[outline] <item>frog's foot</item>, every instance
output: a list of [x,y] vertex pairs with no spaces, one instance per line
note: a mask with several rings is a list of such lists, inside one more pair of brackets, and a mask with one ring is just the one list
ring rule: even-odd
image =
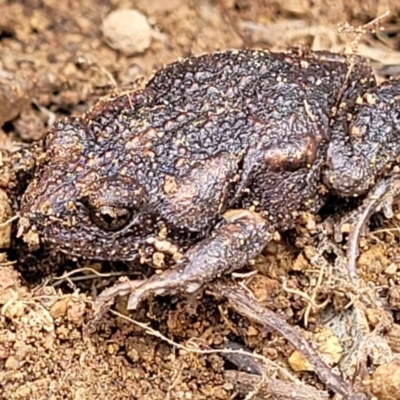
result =
[[123,282],[101,293],[95,303],[95,310],[104,309],[104,306],[110,304],[117,296],[129,294],[128,309],[135,309],[141,301],[153,295],[174,294],[178,292],[194,293],[206,283],[224,274],[231,272],[244,266],[253,258],[260,253],[272,235],[268,228],[268,222],[258,214],[247,210],[230,210],[223,215],[224,220],[216,228],[210,236],[189,249],[184,256],[178,263],[176,269],[167,270],[144,281]]
[[347,269],[349,277],[352,283],[356,285],[357,279],[357,275],[356,264],[359,253],[358,249],[360,238],[364,233],[366,224],[371,216],[378,211],[382,211],[386,218],[393,218],[393,212],[392,207],[395,200],[400,194],[400,175],[392,175],[387,178],[380,181],[375,186],[369,193],[359,208],[345,217],[337,226],[334,233],[336,241],[341,241],[344,224],[350,225],[347,252]]

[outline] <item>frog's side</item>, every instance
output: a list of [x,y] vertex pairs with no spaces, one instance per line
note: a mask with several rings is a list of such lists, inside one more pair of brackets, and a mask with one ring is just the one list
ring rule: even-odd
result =
[[364,194],[373,184],[375,179],[400,152],[399,127],[399,104],[400,86],[389,83],[377,88],[371,69],[362,59],[351,60],[332,53],[274,53],[242,50],[211,54],[179,61],[160,70],[143,89],[104,100],[80,118],[64,119],[56,124],[45,140],[46,161],[24,195],[21,210],[21,231],[37,232],[43,240],[72,255],[98,259],[130,260],[139,257],[151,263],[159,253],[183,254],[178,263],[181,267],[157,277],[155,294],[181,286],[191,291],[220,273],[240,267],[262,250],[272,231],[290,228],[304,211],[316,212],[323,203],[325,194],[330,190],[346,196]]

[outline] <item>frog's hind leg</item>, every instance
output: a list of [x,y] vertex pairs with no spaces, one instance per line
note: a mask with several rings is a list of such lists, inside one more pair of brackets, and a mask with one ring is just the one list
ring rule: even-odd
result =
[[241,268],[262,251],[265,245],[272,237],[268,222],[258,214],[247,210],[232,210],[224,213],[223,220],[216,228],[211,235],[188,250],[175,269],[168,270],[145,281],[139,282],[135,281],[122,283],[100,294],[96,301],[95,309],[102,309],[104,304],[110,303],[116,296],[125,295],[131,292],[128,304],[128,309],[135,309],[141,301],[153,295],[173,294],[179,292],[194,293],[206,283],[222,275]]
[[322,172],[323,180],[327,187],[341,197],[352,197],[366,194],[375,184],[378,179],[386,173],[387,169],[396,162],[400,154],[400,80],[384,82],[380,85],[369,90],[357,98],[354,103],[343,103],[343,107],[339,107],[332,126],[332,139],[329,143],[325,166]]

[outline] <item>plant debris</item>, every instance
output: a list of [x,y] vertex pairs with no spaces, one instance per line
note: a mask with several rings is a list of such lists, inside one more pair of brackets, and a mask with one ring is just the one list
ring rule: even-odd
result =
[[[364,203],[355,198],[348,201],[333,200],[315,217],[309,216],[295,229],[276,237],[248,268],[235,274],[228,285],[224,280],[215,282],[204,292],[191,297],[173,296],[148,299],[136,311],[126,312],[126,298],[120,298],[113,309],[99,319],[95,331],[88,330],[87,324],[94,316],[93,301],[100,292],[122,276],[139,281],[155,272],[135,263],[102,263],[71,259],[38,247],[32,253],[15,237],[20,198],[30,180],[35,164],[42,163],[40,146],[29,147],[43,137],[54,122],[66,115],[81,115],[101,96],[111,91],[121,93],[176,58],[231,48],[268,48],[272,50],[287,50],[289,46],[305,45],[314,50],[346,51],[352,53],[357,38],[357,54],[369,58],[378,78],[400,77],[400,4],[395,1],[273,1],[221,0],[198,2],[101,0],[94,5],[90,0],[64,2],[46,1],[17,2],[0,0],[0,126],[1,168],[0,339],[0,399],[15,400],[27,399],[191,399],[331,399],[336,398],[389,400],[399,398],[400,310],[400,269],[399,230],[400,210],[394,197],[392,212],[380,201],[397,192],[393,185]],[[124,50],[103,32],[103,23],[112,12],[134,8],[144,16],[151,31],[141,48]],[[365,210],[364,219],[352,220],[353,209]],[[373,25],[389,9],[390,15]]]

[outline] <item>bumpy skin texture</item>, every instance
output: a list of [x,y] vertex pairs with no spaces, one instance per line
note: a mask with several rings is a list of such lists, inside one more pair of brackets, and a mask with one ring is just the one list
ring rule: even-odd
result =
[[[107,260],[130,260],[140,257],[143,262],[164,265],[167,253],[185,266],[179,269],[193,272],[194,264],[203,265],[199,270],[199,284],[222,272],[240,267],[260,251],[273,230],[285,230],[294,225],[301,213],[318,211],[330,191],[343,196],[361,195],[366,192],[400,152],[399,127],[399,107],[400,85],[396,82],[376,86],[372,71],[364,60],[325,52],[318,53],[295,51],[289,53],[243,50],[210,54],[178,61],[160,70],[143,89],[118,95],[102,101],[80,118],[68,118],[58,122],[45,139],[46,162],[39,168],[36,179],[30,185],[22,201],[21,232],[37,232],[42,240],[71,255]],[[233,238],[231,247],[228,240],[217,241],[231,229]],[[252,237],[249,226],[258,230],[257,238]],[[206,274],[204,265],[214,265]],[[225,259],[224,267],[215,258]],[[192,254],[201,254],[194,262]]]
[[355,105],[350,109],[345,105],[343,109],[339,109],[338,114],[334,116],[334,123],[331,135],[331,139],[326,158],[326,166],[324,170],[324,180],[332,191],[336,191],[340,196],[351,196],[364,194],[382,177],[382,173],[389,169],[400,153],[400,80],[386,81],[380,86],[370,88],[366,93],[360,92]]

